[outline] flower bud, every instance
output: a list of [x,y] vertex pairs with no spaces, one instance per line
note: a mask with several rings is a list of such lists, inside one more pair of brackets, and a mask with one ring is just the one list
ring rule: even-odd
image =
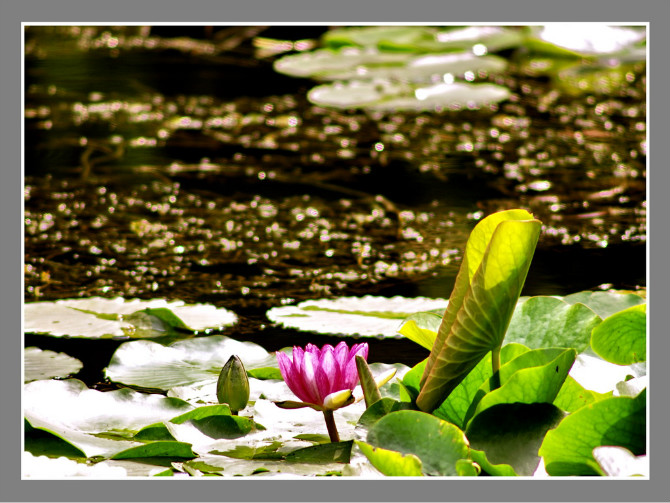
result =
[[233,414],[245,408],[248,402],[250,394],[247,374],[241,360],[234,354],[223,367],[219,376],[217,384],[217,398],[220,403],[228,404]]

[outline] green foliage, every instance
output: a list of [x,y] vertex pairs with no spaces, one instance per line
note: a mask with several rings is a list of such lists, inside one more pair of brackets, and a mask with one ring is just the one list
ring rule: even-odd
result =
[[611,397],[596,402],[582,408],[567,417],[553,430],[548,432],[538,452],[544,459],[546,472],[554,476],[599,475],[599,468],[593,456],[593,449],[599,446],[622,446],[636,455],[644,454],[646,447],[646,390],[635,397]]
[[431,350],[435,340],[442,320],[442,316],[435,313],[427,312],[417,313],[406,318],[401,326],[398,330],[398,333],[429,350]]
[[169,458],[184,458],[191,459],[197,456],[191,449],[191,445],[183,442],[169,441],[156,441],[139,446],[127,449],[113,455],[109,459],[123,459],[146,458],[164,457]]
[[[469,450],[467,440],[459,428],[432,415],[418,411],[402,410],[390,413],[375,422],[368,432],[367,443],[374,447],[398,452],[404,455],[413,454],[421,460],[423,473],[427,475],[452,476],[458,474],[456,466],[459,459],[469,459]],[[406,463],[408,462],[396,456],[392,459]]]
[[410,404],[396,401],[390,398],[384,397],[366,409],[359,419],[358,424],[368,428],[384,416],[392,412],[399,410],[408,409],[410,408]]
[[524,210],[508,210],[488,216],[474,228],[467,243],[462,263],[441,325],[422,378],[422,384],[417,404],[421,410],[431,411],[438,407],[458,384],[488,352],[500,347],[524,283],[540,232],[541,224],[529,213]]
[[[480,399],[482,396],[476,397],[480,387],[492,377],[491,362],[491,354],[487,354],[477,365],[459,384],[438,408],[432,413],[436,416],[453,423],[461,428],[465,428],[466,424],[466,415],[470,406],[476,400]],[[501,351],[501,363],[504,365],[513,359],[530,350],[522,345],[514,343],[504,345]]]
[[538,296],[529,298],[524,302],[520,302],[514,312],[505,336],[506,341],[521,343],[533,349],[539,348],[558,347],[574,348],[580,353],[588,347],[591,331],[601,323],[602,319],[588,307],[580,303],[569,304],[563,300],[552,297]]
[[583,291],[562,297],[564,301],[570,304],[580,303],[586,305],[599,316],[604,319],[618,312],[630,307],[644,303],[645,299],[640,295],[632,293],[623,293],[608,291]]
[[479,389],[466,414],[465,422],[489,408],[499,404],[526,403],[552,403],[558,395],[577,354],[573,349],[563,350],[534,350],[523,354],[507,364],[502,366],[500,370],[500,387],[493,389],[491,379],[484,383]]
[[621,365],[628,365],[646,360],[646,304],[640,304],[611,315],[592,331],[591,346],[594,352],[606,360]]
[[355,442],[363,454],[365,455],[375,468],[385,475],[390,476],[403,476],[408,477],[419,476],[423,476],[421,459],[413,454],[403,454],[397,451],[375,447],[365,442],[357,441]]

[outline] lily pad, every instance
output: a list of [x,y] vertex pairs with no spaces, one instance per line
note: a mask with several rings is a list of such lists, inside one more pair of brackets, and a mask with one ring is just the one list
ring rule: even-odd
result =
[[140,393],[127,389],[104,392],[88,389],[83,382],[73,379],[67,380],[43,380],[30,382],[24,386],[23,396],[24,416],[34,428],[41,429],[54,434],[70,443],[90,457],[95,456],[109,457],[117,453],[144,444],[133,439],[133,435],[144,426],[170,419],[193,408],[188,403],[178,399]]
[[414,26],[367,26],[365,27],[346,27],[331,29],[322,36],[321,40],[324,45],[331,47],[353,46],[374,47],[383,46],[392,43],[397,47],[403,47],[407,51],[415,51],[420,43],[428,43],[434,41],[438,30],[432,27]]
[[403,454],[397,451],[374,447],[364,442],[356,441],[357,445],[362,452],[381,473],[387,476],[423,476],[421,460],[415,454]]
[[[471,404],[475,399],[480,388],[492,376],[491,361],[491,355],[489,352],[459,384],[439,407],[433,412],[436,416],[449,421],[462,428],[466,427],[466,414]],[[518,343],[510,343],[502,347],[500,358],[503,366],[510,361],[529,350],[530,349]]]
[[489,408],[501,404],[522,403],[526,404],[541,403],[552,403],[556,398],[567,376],[576,356],[575,350],[546,349],[542,350],[533,350],[522,354],[500,368],[499,379],[501,384],[499,388],[492,389],[492,378],[481,386],[469,408],[465,418],[466,423]]
[[242,342],[223,336],[210,336],[178,341],[166,346],[147,340],[131,341],[121,344],[114,354],[105,372],[106,377],[113,381],[150,388],[155,388],[167,390],[176,387],[197,384],[203,385],[210,382],[215,383],[222,368],[232,355],[237,355],[242,361],[246,369],[269,367],[276,367],[276,358],[260,346],[250,342]]
[[511,91],[505,87],[489,83],[475,84],[456,82],[449,83],[445,82],[428,86],[416,85],[383,79],[376,79],[371,81],[351,81],[343,83],[326,84],[312,88],[307,95],[310,102],[317,105],[346,109],[353,108],[361,108],[374,111],[405,111],[477,109],[509,99]]
[[419,56],[403,53],[383,52],[350,48],[337,51],[325,49],[286,56],[276,61],[274,67],[277,72],[299,77],[309,77],[319,80],[353,80],[386,79],[417,83],[430,81],[431,77],[449,74],[453,77],[463,78],[467,71],[475,75],[482,72],[501,72],[507,67],[507,60],[494,56],[479,56],[469,53],[426,54]]
[[72,299],[27,303],[24,312],[24,332],[45,334],[57,337],[98,338],[141,338],[171,335],[176,331],[184,331],[190,334],[214,329],[219,330],[236,322],[237,318],[234,313],[211,305],[200,304],[188,305],[181,301],[169,301],[158,299],[149,301],[136,299],[126,300],[120,297],[112,299],[95,297],[83,299]]
[[[421,460],[423,473],[427,475],[448,476],[458,475],[456,465],[459,460],[469,458],[469,448],[467,439],[461,430],[454,425],[424,412],[406,410],[393,412],[383,417],[372,426],[368,434],[367,443],[374,447],[395,451],[404,455],[413,454]],[[396,461],[407,462],[396,457]]]
[[645,454],[646,444],[646,392],[642,392],[636,397],[613,397],[601,400],[582,408],[565,418],[558,427],[548,433],[538,453],[544,458],[545,469],[550,476],[561,476],[599,475],[599,468],[593,456],[593,451],[596,447],[607,445],[624,447],[636,455]]
[[584,291],[562,297],[562,300],[570,304],[580,303],[586,305],[599,316],[604,319],[612,315],[629,307],[645,303],[646,301],[641,295],[630,293],[623,293],[615,291]]
[[588,307],[580,303],[569,304],[563,300],[554,297],[536,296],[517,304],[505,336],[506,342],[517,342],[533,349],[552,347],[574,348],[580,353],[588,347],[592,330],[600,324],[602,319]]
[[621,365],[628,365],[646,360],[646,317],[646,304],[642,304],[625,309],[610,316],[594,329],[591,338],[591,349],[605,360]]
[[398,331],[403,320],[418,312],[446,308],[447,299],[432,299],[421,297],[416,298],[363,296],[364,297],[342,297],[334,299],[309,300],[296,305],[273,308],[266,313],[268,319],[285,327],[333,335],[388,337],[401,338]]
[[82,362],[64,353],[59,353],[34,347],[29,347],[24,349],[24,383],[28,382],[56,377],[66,377],[78,373],[83,366]]
[[321,39],[324,44],[331,47],[353,46],[372,47],[387,51],[408,52],[420,53],[425,52],[471,51],[476,44],[484,45],[489,53],[517,46],[522,42],[524,36],[521,31],[503,27],[481,26],[438,28],[422,26],[369,26],[367,27],[348,27],[332,29],[325,33]]

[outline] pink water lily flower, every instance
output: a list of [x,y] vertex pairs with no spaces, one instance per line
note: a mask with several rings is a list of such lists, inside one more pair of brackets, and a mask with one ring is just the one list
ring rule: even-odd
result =
[[337,346],[325,345],[320,349],[312,344],[307,344],[304,350],[294,346],[291,357],[281,352],[276,352],[280,372],[289,388],[302,402],[285,401],[275,403],[278,407],[287,408],[309,407],[323,412],[331,442],[340,442],[333,414],[334,410],[354,403],[352,392],[359,379],[356,361],[356,356],[368,359],[368,343],[354,344],[350,349],[345,342],[340,342]]
[[308,406],[318,410],[334,410],[351,403],[351,392],[357,384],[359,379],[355,358],[358,354],[366,360],[368,355],[368,343],[354,344],[350,349],[344,341],[334,347],[328,344],[324,345],[321,349],[312,344],[307,344],[304,350],[299,347],[293,347],[292,358],[281,352],[276,353],[280,370],[283,377],[290,390]]

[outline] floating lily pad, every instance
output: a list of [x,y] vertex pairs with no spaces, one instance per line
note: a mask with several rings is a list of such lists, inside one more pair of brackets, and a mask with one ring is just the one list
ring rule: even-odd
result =
[[610,316],[594,329],[591,338],[591,346],[594,351],[605,360],[621,365],[626,365],[646,361],[646,317],[646,304],[641,304],[626,309]]
[[140,393],[127,389],[105,392],[88,389],[83,382],[73,379],[66,380],[43,380],[30,382],[24,386],[23,396],[24,416],[33,427],[50,432],[65,440],[83,452],[87,457],[96,456],[107,457],[144,443],[133,440],[134,434],[145,426],[172,418],[193,408],[187,402],[178,399]]
[[47,379],[55,377],[67,377],[80,371],[83,365],[79,360],[64,353],[59,353],[34,347],[29,347],[24,349],[24,383],[42,379]]
[[591,331],[601,323],[602,319],[589,308],[581,303],[570,304],[558,298],[541,296],[537,296],[518,303],[511,320],[505,336],[506,342],[517,342],[534,349],[553,347],[575,348],[580,353],[588,347],[591,335]]
[[187,305],[182,301],[168,301],[161,299],[147,301],[138,299],[126,300],[120,297],[113,299],[94,297],[85,299],[72,299],[27,303],[24,312],[24,332],[46,334],[58,337],[100,338],[131,337],[135,338],[158,337],[173,334],[180,331],[190,333],[222,328],[236,322],[237,318],[235,314],[222,308],[203,304]]
[[276,358],[260,346],[250,342],[242,342],[223,336],[210,336],[178,341],[166,346],[147,340],[131,341],[121,344],[114,354],[104,374],[111,380],[126,384],[167,390],[178,386],[201,385],[215,383],[222,368],[232,355],[238,355],[247,370],[268,367],[277,367]]
[[365,80],[382,78],[410,82],[429,82],[431,77],[436,75],[441,77],[446,74],[461,78],[469,71],[475,75],[481,72],[502,72],[507,66],[507,61],[497,56],[480,56],[470,53],[427,54],[419,56],[403,53],[392,53],[350,48],[338,51],[324,49],[310,52],[288,55],[276,61],[274,67],[277,72],[299,77],[309,77],[319,80]]
[[316,105],[340,108],[361,108],[380,111],[405,110],[419,111],[423,110],[476,109],[503,101],[509,98],[511,92],[505,87],[493,84],[447,83],[441,83],[429,86],[413,85],[388,80],[379,79],[371,81],[353,81],[316,86],[309,91],[307,96],[310,101]]
[[333,47],[352,46],[375,47],[391,43],[393,40],[396,47],[404,46],[406,50],[412,51],[418,48],[421,42],[428,43],[436,40],[437,29],[431,27],[413,26],[368,26],[364,27],[346,27],[331,29],[322,36],[322,41],[326,46]]
[[[454,425],[429,414],[417,411],[402,410],[393,412],[383,417],[372,426],[367,437],[367,442],[370,446],[399,452],[404,455],[412,454],[421,460],[421,471],[427,475],[452,476],[458,474],[456,467],[458,460],[469,458],[469,448],[467,439],[461,430]],[[408,458],[401,456],[387,461],[400,463],[403,471],[407,469]],[[398,467],[394,467],[389,464],[389,469],[397,473]],[[376,463],[379,470],[388,463]],[[410,469],[414,470],[419,466],[414,462],[409,461],[413,464]],[[372,452],[369,448],[365,450],[366,454]],[[373,458],[379,455],[373,453]]]
[[557,297],[570,304],[580,303],[587,306],[603,319],[629,307],[645,303],[645,298],[640,295],[633,293],[626,293],[615,291],[583,291],[562,297]]
[[446,308],[447,299],[432,299],[420,297],[415,298],[362,296],[364,297],[344,297],[333,299],[309,300],[293,306],[286,306],[270,309],[267,313],[268,319],[285,327],[333,335],[390,337],[400,338],[398,331],[404,319],[418,312]]
[[549,475],[558,476],[598,475],[600,470],[593,453],[595,448],[601,446],[618,446],[626,448],[636,455],[645,454],[646,444],[646,391],[635,397],[612,397],[601,400],[582,408],[566,417],[556,428],[548,432],[538,452],[544,458],[545,468]]

